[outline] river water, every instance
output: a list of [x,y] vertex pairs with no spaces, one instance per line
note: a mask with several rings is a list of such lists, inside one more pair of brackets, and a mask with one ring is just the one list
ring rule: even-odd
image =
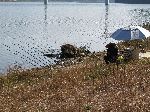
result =
[[81,46],[85,46],[91,51],[101,51],[105,49],[105,45],[110,42],[114,42],[114,40],[110,38],[111,33],[112,33],[118,28],[127,26],[132,25],[141,25],[146,22],[150,22],[150,4],[118,4],[112,3],[107,8],[104,4],[100,3],[60,3],[62,2],[56,3],[57,2],[50,3],[46,6],[39,2],[30,3],[20,2],[22,3],[12,2],[6,3],[2,2],[4,3],[0,3],[0,73],[4,72],[11,67],[15,65],[22,66],[23,68],[27,68],[45,66],[54,63],[54,59],[48,58],[43,56],[43,53],[47,53],[58,50],[62,44],[69,43],[74,45],[78,47]]

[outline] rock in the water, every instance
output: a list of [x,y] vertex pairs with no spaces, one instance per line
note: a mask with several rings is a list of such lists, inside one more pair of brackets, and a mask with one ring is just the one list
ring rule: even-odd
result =
[[61,53],[57,54],[44,54],[44,56],[50,57],[54,57],[62,59],[65,58],[70,58],[83,57],[89,54],[90,53],[92,53],[90,51],[85,48],[87,47],[82,47],[78,48],[70,44],[64,44],[66,45],[62,45],[61,48]]
[[78,48],[70,44],[64,44],[66,45],[62,45],[61,48],[61,54],[60,58],[73,58],[83,56],[85,56],[90,53],[90,51],[85,49],[86,48],[82,47]]
[[71,58],[76,57],[77,52],[77,48],[72,45],[68,44],[64,44],[66,45],[62,45],[61,48],[61,56],[59,57],[64,58]]

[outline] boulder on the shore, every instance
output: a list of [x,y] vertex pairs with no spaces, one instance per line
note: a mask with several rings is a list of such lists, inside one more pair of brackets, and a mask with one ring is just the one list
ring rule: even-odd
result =
[[51,57],[55,57],[60,59],[69,58],[83,57],[89,55],[87,54],[92,53],[90,51],[85,48],[87,47],[83,47],[77,48],[77,47],[70,44],[64,44],[63,46],[62,44],[60,51],[61,49],[61,52],[57,54],[56,52],[56,54],[50,53],[52,54],[47,53],[49,54],[44,54],[44,56]]
[[73,58],[83,56],[85,56],[91,52],[84,47],[82,47],[78,48],[70,44],[64,44],[66,45],[62,45],[61,48],[61,53],[60,58]]

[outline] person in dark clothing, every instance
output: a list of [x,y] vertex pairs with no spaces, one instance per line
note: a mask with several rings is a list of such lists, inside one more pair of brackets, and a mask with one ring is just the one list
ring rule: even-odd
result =
[[106,45],[107,51],[107,53],[105,57],[104,55],[104,59],[106,63],[106,64],[113,63],[115,63],[117,59],[118,53],[118,49],[115,43],[110,43]]

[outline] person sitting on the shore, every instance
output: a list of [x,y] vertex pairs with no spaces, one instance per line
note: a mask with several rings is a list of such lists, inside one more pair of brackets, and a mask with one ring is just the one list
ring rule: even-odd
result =
[[105,59],[106,64],[113,63],[115,63],[117,59],[118,53],[118,49],[115,43],[110,43],[106,45],[107,50],[107,54],[108,55],[104,56],[104,61]]
[[133,47],[130,43],[126,43],[128,44],[125,46],[127,48],[124,48],[124,54],[123,52],[124,60],[124,61],[128,61],[132,59],[133,59],[133,52],[135,48],[134,49],[134,45]]

